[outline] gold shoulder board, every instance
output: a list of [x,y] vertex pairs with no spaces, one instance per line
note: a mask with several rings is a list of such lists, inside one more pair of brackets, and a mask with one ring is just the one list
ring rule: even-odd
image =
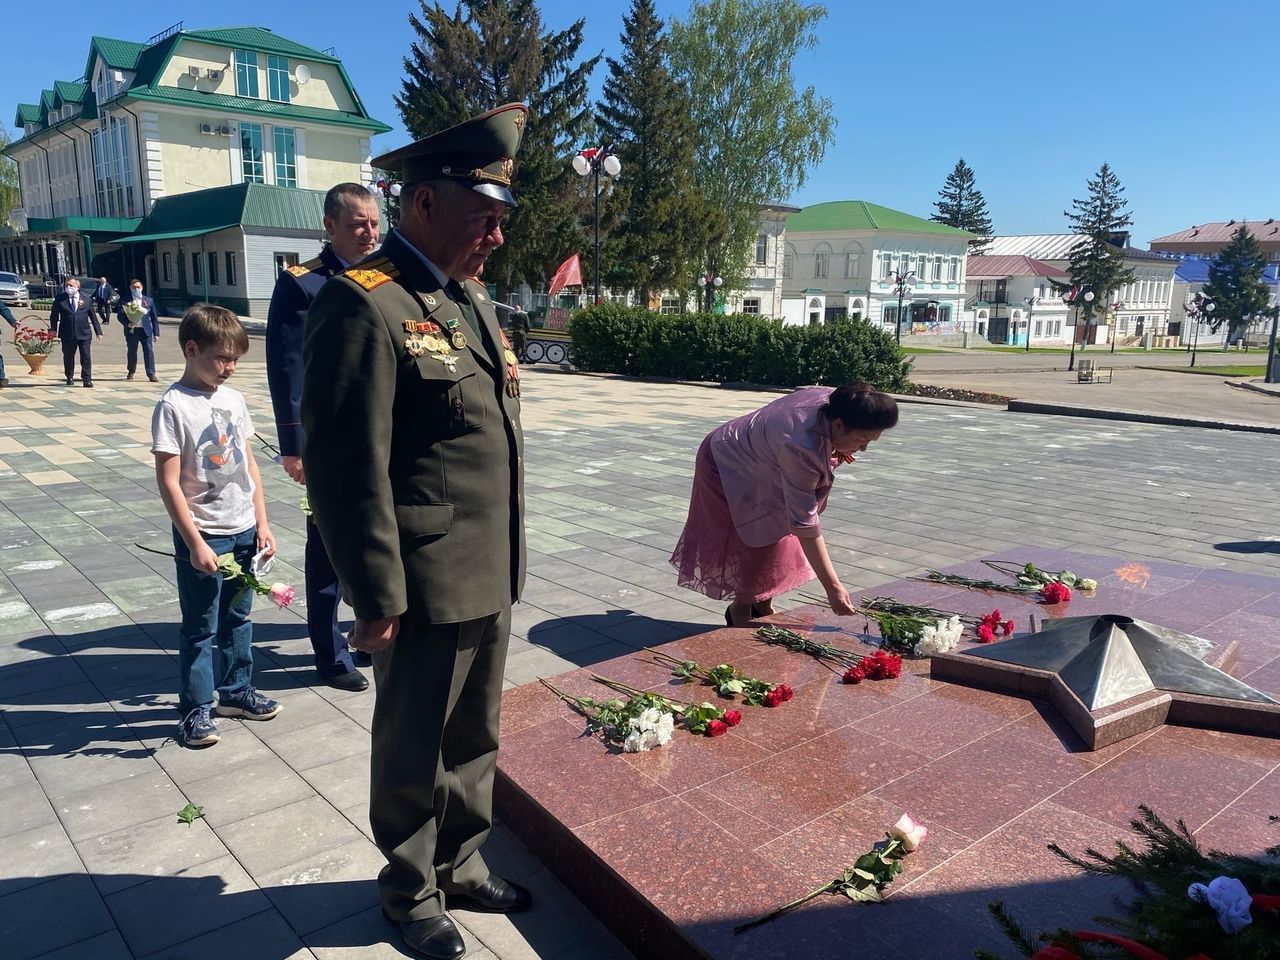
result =
[[289,274],[295,277],[301,277],[311,272],[318,263],[315,261],[311,261],[303,264],[289,266],[286,270]]
[[367,291],[371,291],[379,286],[393,280],[398,273],[396,267],[386,258],[381,258],[359,267],[353,267],[344,271],[343,275]]

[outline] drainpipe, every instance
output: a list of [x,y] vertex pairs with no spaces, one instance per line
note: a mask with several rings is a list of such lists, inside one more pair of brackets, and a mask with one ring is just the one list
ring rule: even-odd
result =
[[124,105],[122,100],[115,105],[135,119],[135,137],[137,152],[137,162],[136,166],[139,176],[140,189],[139,194],[142,201],[142,211],[150,211],[147,193],[148,178],[143,175],[143,161],[141,147],[141,124],[139,116]]
[[77,202],[79,210],[79,215],[85,216],[83,197],[81,186],[80,169],[78,155],[78,145],[75,139],[71,137],[60,129],[54,128],[54,132],[65,137],[71,141],[73,145],[73,155],[75,167],[75,179],[77,191]]

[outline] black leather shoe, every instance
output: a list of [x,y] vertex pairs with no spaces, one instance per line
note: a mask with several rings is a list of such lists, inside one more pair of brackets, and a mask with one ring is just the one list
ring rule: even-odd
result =
[[397,923],[400,929],[406,945],[415,953],[430,960],[460,960],[467,951],[462,936],[451,919],[447,915],[419,920],[402,921]]
[[327,678],[328,685],[337,689],[352,692],[361,692],[368,688],[370,682],[357,670],[353,670],[347,673]]
[[447,895],[447,906],[489,913],[516,913],[529,909],[532,905],[532,896],[530,891],[516,883],[504,879],[495,875],[491,875],[480,887],[466,893]]
[[92,380],[86,380],[83,384],[83,388],[93,388],[94,386]]

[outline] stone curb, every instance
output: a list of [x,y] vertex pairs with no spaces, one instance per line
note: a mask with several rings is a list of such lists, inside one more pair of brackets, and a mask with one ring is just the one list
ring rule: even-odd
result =
[[1008,412],[1040,414],[1167,425],[1274,434],[1280,434],[1280,426],[1139,413],[1128,411],[1077,407],[1055,404],[1015,400],[1008,404]]
[[1268,384],[1258,381],[1239,382],[1231,381],[1226,381],[1230,386],[1273,397],[1280,398],[1280,384]]

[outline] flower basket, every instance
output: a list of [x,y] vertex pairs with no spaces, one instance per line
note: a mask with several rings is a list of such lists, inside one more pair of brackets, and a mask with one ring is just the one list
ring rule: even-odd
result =
[[43,376],[43,367],[48,358],[48,354],[21,354],[27,363],[29,370],[32,375],[39,376]]
[[57,341],[56,334],[50,329],[41,329],[23,324],[16,328],[14,338],[16,348],[26,361],[32,375],[42,375],[42,368],[48,357],[53,351]]

